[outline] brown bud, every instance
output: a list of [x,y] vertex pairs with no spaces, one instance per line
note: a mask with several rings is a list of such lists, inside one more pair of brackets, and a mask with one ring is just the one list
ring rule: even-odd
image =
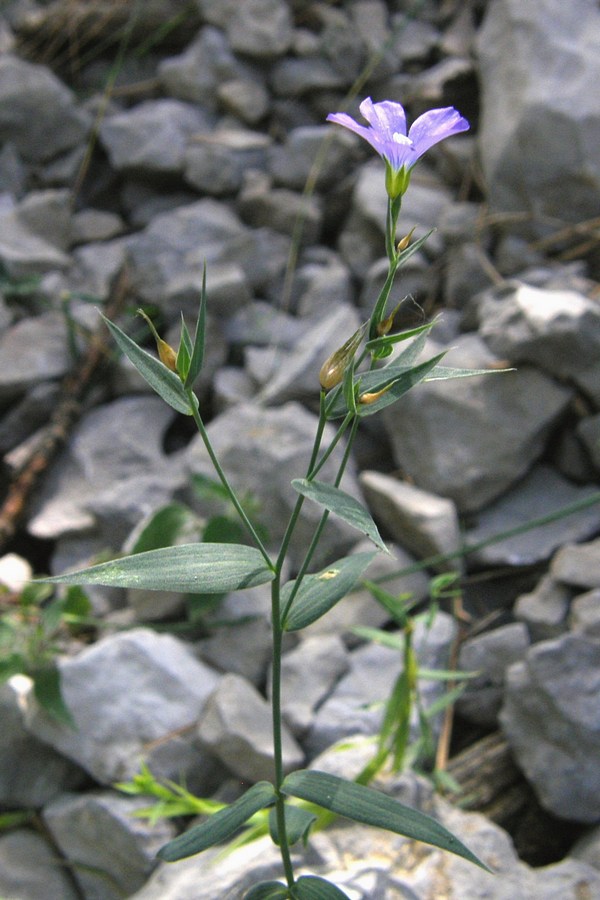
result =
[[391,384],[377,392],[367,392],[359,395],[358,400],[359,403],[365,405],[369,405],[377,401],[381,397],[390,389],[392,385]]
[[411,241],[413,233],[414,233],[416,226],[413,226],[409,233],[404,236],[399,242],[397,246],[397,251],[400,253],[407,249]]
[[153,323],[143,310],[138,309],[138,313],[145,319],[155,339],[157,347],[157,351],[161,362],[169,369],[174,372],[177,372],[177,355],[174,349],[168,343],[161,339],[157,332]]
[[362,339],[367,324],[363,324],[346,342],[325,361],[320,370],[319,375],[319,381],[323,390],[330,390],[342,381],[346,368],[354,356]]

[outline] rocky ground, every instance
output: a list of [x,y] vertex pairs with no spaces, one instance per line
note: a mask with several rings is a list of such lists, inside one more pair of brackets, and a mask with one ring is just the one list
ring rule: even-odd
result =
[[[497,872],[495,876],[400,838],[339,824],[315,837],[298,866],[327,874],[353,898],[600,898],[600,318],[598,276],[600,14],[593,0],[406,1],[160,0],[150,3],[5,0],[0,13],[0,450],[3,454],[0,577],[7,586],[5,617],[27,573],[57,572],[132,548],[145,521],[173,500],[192,509],[187,529],[215,514],[214,499],[193,489],[193,476],[211,474],[207,454],[184,420],[149,393],[127,362],[107,354],[96,308],[107,308],[127,331],[144,337],[136,306],[151,311],[164,336],[176,344],[181,310],[192,323],[207,262],[209,350],[199,389],[212,440],[233,483],[250,495],[275,542],[295,501],[289,480],[302,474],[314,433],[320,364],[368,315],[386,272],[383,233],[386,200],[380,160],[354,135],[324,123],[329,111],[356,111],[360,97],[401,101],[412,119],[430,107],[454,105],[471,121],[472,131],[436,146],[416,169],[404,202],[401,228],[434,235],[402,272],[400,326],[416,325],[441,312],[427,351],[448,350],[448,364],[515,372],[421,385],[362,430],[344,486],[367,504],[396,557],[376,562],[368,575],[388,574],[387,588],[427,602],[430,575],[412,564],[431,555],[452,554],[461,578],[463,617],[447,599],[429,627],[421,620],[415,638],[421,665],[479,671],[457,703],[451,754],[476,747],[470,777],[498,751],[487,778],[494,802],[457,801],[489,815],[457,810],[414,773],[386,779],[383,788],[439,817]],[[97,588],[89,592],[97,625],[61,647],[62,691],[78,729],[57,724],[36,704],[22,679],[5,683],[0,693],[0,811],[34,810],[33,820],[0,836],[0,896],[12,900],[238,898],[252,881],[280,875],[273,850],[261,842],[216,862],[207,856],[156,868],[155,853],[176,827],[130,817],[144,802],[112,787],[137,773],[142,759],[156,775],[180,780],[202,795],[270,776],[268,591],[260,586],[225,598],[186,639],[174,627],[187,621],[181,596]],[[366,758],[365,739],[377,732],[383,700],[400,668],[399,651],[355,638],[354,626],[390,627],[386,612],[363,590],[309,628],[284,656],[286,762],[354,775]],[[322,563],[355,549],[355,532],[333,524],[319,547]],[[423,682],[424,704],[440,699],[440,683]],[[298,532],[305,540],[314,522],[309,511]],[[330,750],[344,738],[351,749]]]

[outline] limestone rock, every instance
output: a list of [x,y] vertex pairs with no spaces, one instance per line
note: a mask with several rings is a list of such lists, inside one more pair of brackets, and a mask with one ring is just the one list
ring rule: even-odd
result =
[[600,686],[600,643],[584,635],[566,634],[552,641],[545,641],[531,646],[523,661],[512,665],[507,672],[504,704],[500,717],[501,723],[517,762],[532,785],[542,805],[556,816],[572,821],[594,823],[600,815],[600,799],[597,789],[600,778],[600,706],[597,699]]
[[188,648],[176,638],[139,628],[106,637],[73,658],[62,660],[60,668],[63,697],[76,723],[76,730],[55,723],[37,705],[31,704],[28,713],[27,727],[34,735],[83,767],[99,782],[106,785],[133,777],[143,759],[156,777],[180,778],[185,772],[189,788],[194,782],[202,791],[202,779],[208,777],[210,768],[203,754],[193,746],[192,733],[208,696],[217,683],[220,676],[207,666],[196,660]]
[[[543,452],[548,433],[570,400],[571,393],[531,367],[522,366],[515,372],[454,379],[420,384],[397,402],[384,410],[383,417],[396,463],[418,487],[454,500],[460,512],[472,512],[484,507],[514,484]],[[497,362],[476,334],[468,334],[458,338],[441,364],[468,368],[490,368]],[[427,352],[422,359],[434,356],[434,352]]]
[[[247,680],[235,674],[223,675],[218,685],[207,700],[197,732],[199,740],[204,748],[223,762],[229,770],[245,781],[273,780],[273,753],[271,731],[271,709],[269,704]],[[286,772],[302,766],[304,754],[285,726],[282,731],[283,753],[283,764]]]
[[45,807],[43,814],[44,823],[67,863],[72,869],[73,875],[85,897],[101,897],[105,900],[120,900],[142,887],[156,865],[155,855],[162,845],[174,837],[175,829],[169,820],[163,819],[153,824],[144,819],[135,817],[135,812],[148,807],[147,798],[123,796],[111,791],[97,791],[81,794],[64,794]]
[[492,207],[497,210],[531,213],[539,228],[546,217],[567,221],[580,221],[596,216],[600,198],[600,166],[595,148],[598,140],[598,123],[595,93],[600,74],[598,11],[594,0],[575,0],[567,5],[560,0],[535,0],[524,5],[518,0],[500,0],[489,5],[478,39],[483,114],[479,142],[481,158]]

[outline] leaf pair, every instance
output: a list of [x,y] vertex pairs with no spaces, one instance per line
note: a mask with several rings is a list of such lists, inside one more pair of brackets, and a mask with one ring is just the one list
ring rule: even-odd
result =
[[176,373],[167,367],[163,362],[137,345],[133,340],[114,323],[102,315],[104,321],[120,349],[150,386],[164,401],[178,412],[187,415],[193,415],[194,411],[190,403],[198,404],[191,390],[203,364],[206,323],[206,270],[204,270],[198,317],[193,341],[182,316],[180,345],[176,357]]

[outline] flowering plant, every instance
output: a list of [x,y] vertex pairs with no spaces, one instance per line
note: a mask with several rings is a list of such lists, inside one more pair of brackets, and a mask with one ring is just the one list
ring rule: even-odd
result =
[[[465,120],[452,108],[431,111],[418,118],[406,134],[406,117],[399,103],[366,101],[360,107],[370,127],[360,125],[343,113],[332,114],[328,120],[351,129],[366,139],[384,159],[389,203],[386,232],[389,273],[369,320],[323,363],[319,376],[320,413],[312,453],[303,477],[291,482],[298,498],[276,554],[269,552],[230,483],[211,444],[193,386],[202,368],[205,342],[206,286],[203,282],[196,326],[193,336],[182,319],[181,340],[176,352],[156,335],[159,359],[140,347],[112,321],[104,320],[118,345],[150,385],[171,407],[193,419],[216,471],[248,533],[251,543],[192,543],[139,553],[47,580],[54,583],[93,584],[186,592],[223,593],[268,583],[271,589],[272,663],[273,782],[256,783],[237,800],[168,843],[159,853],[161,860],[177,861],[228,839],[256,813],[268,809],[270,834],[280,849],[285,882],[262,882],[246,893],[247,900],[310,899],[334,900],[347,895],[327,880],[316,876],[295,877],[291,849],[294,843],[306,838],[316,816],[304,806],[290,805],[290,798],[312,804],[330,813],[387,829],[450,851],[483,867],[475,855],[437,821],[367,786],[310,769],[284,773],[282,743],[281,686],[282,641],[286,632],[301,630],[325,614],[356,585],[377,552],[388,552],[367,509],[340,487],[360,420],[391,404],[422,380],[460,377],[474,372],[441,367],[443,353],[419,363],[431,323],[398,333],[392,331],[395,310],[387,307],[397,269],[427,240],[427,235],[411,243],[411,233],[396,244],[396,227],[402,196],[408,187],[413,166],[430,146],[469,127]],[[336,561],[320,572],[310,573],[311,562],[330,513],[369,537],[375,548]],[[284,581],[288,553],[305,499],[318,503],[323,512],[293,581]],[[332,484],[320,480],[319,472],[343,436],[347,448]],[[332,440],[326,438],[328,420],[340,423]],[[403,341],[407,347],[384,365],[378,366]]]

